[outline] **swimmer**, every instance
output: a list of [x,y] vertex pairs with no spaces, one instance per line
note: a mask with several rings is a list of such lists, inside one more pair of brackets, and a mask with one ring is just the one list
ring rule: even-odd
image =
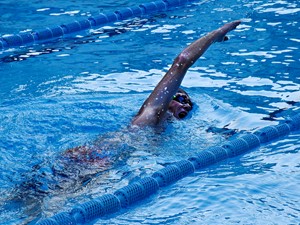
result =
[[[183,79],[187,71],[203,54],[213,43],[226,41],[228,40],[227,33],[235,29],[240,23],[240,21],[234,21],[224,25],[218,29],[211,32],[195,41],[183,50],[175,59],[171,67],[164,76],[143,104],[136,116],[132,119],[129,131],[135,130],[130,128],[159,127],[168,117],[173,117],[180,120],[186,117],[193,107],[193,104],[189,96],[180,86]],[[106,152],[116,148],[117,148],[116,143],[119,142],[121,143],[125,140],[117,140],[117,138],[111,138],[109,140],[101,138],[101,140],[98,140],[90,146],[81,146],[67,150],[63,155],[68,158],[78,162],[95,163],[99,163],[100,166],[109,164],[113,159],[106,157]],[[123,131],[114,136],[121,136],[127,131]]]
[[[38,165],[34,167],[31,179],[19,185],[15,193],[14,200],[22,200],[28,208],[30,201],[34,206],[29,207],[26,214],[31,214],[31,217],[37,217],[42,207],[35,204],[43,202],[39,200],[49,193],[60,193],[75,192],[79,188],[88,184],[92,179],[118,162],[124,162],[130,151],[135,149],[135,143],[141,142],[139,135],[131,135],[146,127],[156,128],[161,126],[168,118],[172,117],[180,120],[185,118],[193,108],[193,104],[189,96],[180,86],[187,71],[203,54],[213,43],[226,41],[228,40],[227,33],[235,29],[240,23],[240,21],[234,21],[224,25],[220,28],[211,32],[195,41],[183,50],[175,59],[171,67],[164,76],[143,104],[137,114],[132,120],[130,125],[126,131],[121,131],[103,135],[91,144],[68,149],[61,154],[57,158],[54,165]],[[146,141],[149,142],[148,136]]]
[[[183,79],[187,71],[203,54],[209,47],[212,43],[226,41],[228,40],[227,33],[235,29],[240,23],[240,21],[234,21],[224,25],[218,29],[211,32],[195,41],[183,50],[175,59],[171,67],[164,76],[143,104],[136,116],[132,119],[129,131],[135,130],[131,128],[158,127],[168,118],[173,117],[180,120],[186,117],[193,107],[193,104],[189,96],[180,86]],[[125,140],[117,140],[117,138],[111,138],[109,140],[101,138],[89,146],[81,146],[70,149],[63,153],[65,157],[74,161],[98,164],[100,166],[109,164],[113,159],[106,157],[106,153],[113,149],[118,148],[115,143],[120,142],[121,144]],[[121,133],[128,133],[124,130],[113,136],[125,136]]]

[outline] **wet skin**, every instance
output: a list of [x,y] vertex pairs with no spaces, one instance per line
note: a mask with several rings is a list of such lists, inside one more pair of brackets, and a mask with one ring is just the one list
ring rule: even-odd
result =
[[211,32],[195,41],[182,51],[175,59],[171,67],[165,75],[157,85],[153,91],[143,104],[138,113],[133,119],[131,124],[138,127],[149,126],[157,126],[166,118],[165,115],[170,109],[174,115],[177,118],[185,117],[188,110],[183,104],[179,105],[173,101],[173,97],[178,91],[182,81],[187,71],[204,53],[213,43],[226,41],[228,40],[227,33],[235,29],[242,21],[234,21],[224,25],[218,29]]

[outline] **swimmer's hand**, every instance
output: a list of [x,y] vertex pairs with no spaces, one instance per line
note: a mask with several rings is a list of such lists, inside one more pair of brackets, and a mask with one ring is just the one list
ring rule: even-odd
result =
[[224,25],[220,28],[214,31],[216,36],[215,42],[221,42],[229,40],[229,38],[225,35],[229,32],[235,29],[241,22],[240,20],[236,20],[236,21],[231,22]]

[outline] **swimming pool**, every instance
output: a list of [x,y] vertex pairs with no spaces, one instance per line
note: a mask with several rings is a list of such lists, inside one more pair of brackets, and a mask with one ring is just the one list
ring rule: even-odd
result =
[[[48,173],[49,168],[57,166],[56,157],[68,148],[81,145],[107,133],[119,130],[127,125],[147,96],[183,47],[199,36],[228,21],[245,18],[243,24],[234,32],[230,33],[231,41],[215,44],[190,70],[183,83],[196,104],[191,117],[181,122],[174,122],[158,135],[144,134],[120,155],[115,164],[97,175],[83,187],[70,182],[67,190],[54,192],[46,196],[39,206],[43,216],[50,216],[58,212],[70,209],[75,203],[82,202],[120,188],[140,177],[151,174],[169,163],[187,158],[206,147],[222,143],[234,132],[252,131],[257,128],[272,124],[299,109],[300,88],[298,72],[299,66],[299,3],[288,1],[229,1],[224,2],[207,1],[202,4],[198,2],[170,11],[106,26],[104,31],[100,29],[87,36],[1,53],[1,123],[1,162],[1,202],[5,203],[15,185],[30,179],[36,173]],[[201,171],[161,190],[158,194],[118,214],[95,222],[94,224],[213,224],[297,224],[299,220],[299,132],[242,156],[225,161]],[[1,8],[1,20],[7,21],[0,29],[1,35],[29,29],[34,30],[105,11],[110,11],[138,4],[143,1],[131,3],[126,1],[110,3],[90,1],[83,3],[79,1],[56,3],[36,1],[30,4],[22,0],[18,5],[6,3]],[[0,224],[20,224],[28,219],[29,207],[13,207],[1,204]],[[283,108],[288,108],[284,112],[272,113]]]

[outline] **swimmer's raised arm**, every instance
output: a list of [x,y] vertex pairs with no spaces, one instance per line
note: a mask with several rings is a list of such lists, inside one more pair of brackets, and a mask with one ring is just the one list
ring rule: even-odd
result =
[[200,58],[202,54],[206,51],[211,44],[215,42],[220,42],[228,40],[228,39],[225,35],[230,31],[235,29],[240,23],[240,21],[234,21],[224,25],[220,28],[209,33],[203,37],[197,40],[191,44],[180,53],[175,59],[171,67],[162,79],[157,85],[153,91],[143,104],[138,113],[134,118],[131,125],[145,126],[146,125],[155,125],[159,124],[168,110],[170,102],[172,101],[173,97],[177,92],[186,73],[189,67],[190,67],[194,64],[196,60]]

